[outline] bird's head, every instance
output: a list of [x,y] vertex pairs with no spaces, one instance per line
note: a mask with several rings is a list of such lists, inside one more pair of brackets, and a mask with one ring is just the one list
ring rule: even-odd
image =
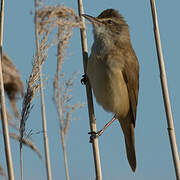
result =
[[111,41],[118,44],[123,42],[123,43],[127,41],[129,42],[129,31],[127,23],[125,21],[121,15],[116,10],[112,9],[106,9],[108,10],[104,10],[98,17],[93,17],[89,15],[83,14],[84,17],[92,23],[93,27],[94,39],[96,40],[98,39]]

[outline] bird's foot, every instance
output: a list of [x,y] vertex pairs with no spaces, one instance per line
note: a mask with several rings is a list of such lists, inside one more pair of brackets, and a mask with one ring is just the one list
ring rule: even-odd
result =
[[81,84],[86,85],[88,80],[87,77],[87,75],[85,73],[83,76],[82,74]]
[[94,132],[94,131],[87,133],[90,134],[91,134],[89,142],[92,143],[95,138],[97,138],[103,134],[104,130],[104,129],[101,130],[97,132]]

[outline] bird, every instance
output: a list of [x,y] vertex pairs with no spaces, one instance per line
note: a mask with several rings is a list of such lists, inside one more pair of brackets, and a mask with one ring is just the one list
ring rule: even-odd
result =
[[[95,17],[85,14],[82,16],[92,23],[93,27],[93,34],[94,40],[93,44],[91,48],[91,53],[88,59],[87,67],[87,71],[85,75],[93,91],[93,93],[96,99],[97,103],[101,105],[105,111],[112,112],[114,116],[111,122],[115,119],[118,119],[122,129],[124,135],[127,158],[131,168],[134,173],[136,169],[135,133],[134,130],[136,122],[136,116],[138,100],[139,84],[139,65],[137,57],[132,45],[130,38],[129,26],[128,25],[121,14],[117,10],[113,9],[105,9],[99,16]],[[104,131],[104,130],[110,123],[108,123],[102,130],[96,133],[96,137],[100,136]]]

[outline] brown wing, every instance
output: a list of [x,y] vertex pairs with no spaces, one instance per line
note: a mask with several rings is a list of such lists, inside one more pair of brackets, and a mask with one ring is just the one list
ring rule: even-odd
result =
[[128,51],[126,49],[126,53],[127,51],[129,53],[125,55],[126,59],[125,60],[125,64],[123,70],[123,75],[127,85],[129,96],[130,105],[132,113],[133,114],[132,121],[135,127],[136,117],[136,113],[138,100],[139,82],[139,66],[137,58],[135,53],[132,47],[130,47]]

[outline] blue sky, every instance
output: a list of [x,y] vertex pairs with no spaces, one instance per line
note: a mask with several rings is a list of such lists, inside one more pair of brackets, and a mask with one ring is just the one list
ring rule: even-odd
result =
[[[138,58],[140,66],[140,86],[136,130],[135,128],[136,140],[137,166],[136,174],[133,174],[128,164],[126,157],[123,136],[118,122],[114,122],[99,139],[99,145],[101,157],[103,180],[117,180],[121,179],[132,180],[141,180],[162,179],[166,180],[175,179],[175,175],[168,136],[167,126],[165,113],[160,84],[160,78],[154,38],[150,5],[150,1],[133,1],[129,0],[123,1],[110,0],[96,1],[84,1],[84,5],[85,13],[96,16],[105,9],[110,8],[115,8],[123,15],[129,25],[130,29],[132,43]],[[85,106],[74,113],[67,138],[67,150],[70,175],[70,179],[75,180],[90,180],[95,179],[91,144],[89,144],[89,124],[85,92],[85,87],[80,84],[80,80],[83,73],[80,38],[79,30],[75,29],[68,48],[64,70],[68,76],[75,71],[79,72],[73,90],[73,103],[84,102]],[[32,58],[35,50],[34,29],[33,16],[30,12],[33,8],[33,1],[21,1],[21,5],[16,1],[5,1],[5,8],[4,47],[4,50],[13,60],[21,74],[24,84],[28,79],[31,70]],[[174,0],[173,2],[167,1],[156,1],[163,50],[168,82],[173,115],[178,147],[180,150],[180,122],[177,118],[180,117],[180,94],[179,71],[180,63],[179,49],[180,35],[179,13],[180,1]],[[51,49],[49,57],[45,63],[43,69],[43,76],[48,78],[48,86],[45,87],[45,96],[47,115],[47,128],[49,141],[53,180],[65,179],[63,159],[63,155],[61,147],[59,131],[59,123],[56,114],[55,106],[52,101],[52,84],[55,73],[56,65],[55,49]],[[24,146],[24,180],[45,180],[46,176],[44,160],[42,161],[29,149]],[[27,123],[27,130],[31,129],[35,132],[42,130],[41,123],[40,100],[39,95],[34,101],[34,106]],[[99,105],[95,103],[95,111],[97,122],[97,128],[101,129],[104,125],[113,115],[104,111]],[[19,146],[17,142],[11,140],[15,179],[20,179],[19,174]],[[39,150],[43,153],[43,138],[42,134],[34,134],[32,137]],[[88,45],[89,51],[92,44],[92,27],[88,23],[87,28]],[[73,9],[77,12],[77,1],[61,1],[61,3]],[[0,163],[5,167],[4,149],[2,145],[0,151],[1,154]],[[3,139],[1,138],[1,144],[3,144]],[[21,101],[18,106],[21,108]]]

